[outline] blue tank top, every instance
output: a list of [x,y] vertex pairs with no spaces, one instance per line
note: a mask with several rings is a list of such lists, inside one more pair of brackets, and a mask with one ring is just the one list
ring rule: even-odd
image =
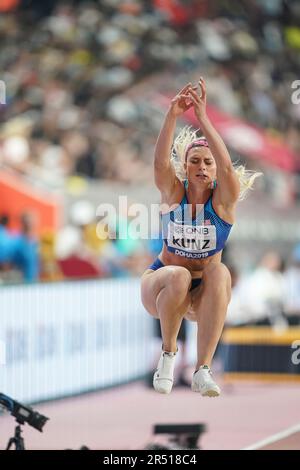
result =
[[205,204],[197,204],[197,214],[194,220],[189,212],[188,202],[186,194],[187,180],[184,182],[185,194],[180,204],[172,211],[165,214],[161,214],[163,240],[168,250],[176,255],[192,259],[199,259],[211,256],[223,249],[233,225],[226,222],[219,217],[214,210],[212,204],[212,196],[207,200]]

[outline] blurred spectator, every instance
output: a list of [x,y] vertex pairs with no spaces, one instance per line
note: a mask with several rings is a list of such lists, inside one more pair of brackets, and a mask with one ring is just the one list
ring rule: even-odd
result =
[[290,324],[296,325],[300,325],[300,243],[295,248],[292,255],[292,263],[290,267],[285,271],[284,276],[284,311],[287,317]]
[[23,274],[24,280],[28,282],[37,281],[39,277],[39,264],[38,243],[34,231],[34,216],[29,213],[22,214],[20,219],[21,225],[20,233],[15,236],[14,245],[14,252],[12,262],[20,269]]
[[286,325],[283,315],[283,301],[284,291],[283,276],[282,272],[283,268],[283,263],[281,258],[278,253],[272,251],[265,253],[255,270],[251,273],[241,278],[234,287],[231,301],[228,308],[227,323],[232,325],[236,324],[277,325],[277,326]]
[[14,250],[14,240],[12,236],[7,227],[9,222],[9,218],[6,214],[0,215],[0,264],[1,280],[3,277],[5,272],[11,267],[11,263],[13,258]]
[[21,0],[0,0],[0,12],[7,12],[14,9],[19,5],[20,1]]
[[[70,209],[70,217],[73,225],[65,226],[58,234],[55,250],[60,270],[66,278],[99,277],[103,276],[104,272],[99,261],[99,253],[102,241],[97,238],[95,219],[95,209],[92,203],[87,200],[79,200],[74,203]],[[95,235],[92,237],[92,232]]]
[[21,229],[19,233],[12,233],[7,227],[9,220],[6,215],[1,216],[0,221],[0,263],[7,270],[10,268],[16,268],[21,271],[24,281],[29,282],[38,280],[39,268],[38,243],[34,235],[34,222],[32,216],[25,212],[21,217]]
[[55,248],[56,238],[55,234],[51,232],[46,232],[41,236],[40,243],[40,281],[58,281],[63,279],[63,274],[59,266],[56,256]]

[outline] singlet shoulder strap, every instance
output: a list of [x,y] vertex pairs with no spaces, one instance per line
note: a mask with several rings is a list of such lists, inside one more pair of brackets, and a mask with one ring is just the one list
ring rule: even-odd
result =
[[188,186],[188,180],[184,180],[183,182],[184,186],[184,195],[181,202],[181,206],[182,204],[186,204],[188,203],[186,191]]
[[215,212],[212,205],[212,200],[213,194],[211,194],[211,195],[208,199],[205,204],[205,206],[212,210],[214,212]]

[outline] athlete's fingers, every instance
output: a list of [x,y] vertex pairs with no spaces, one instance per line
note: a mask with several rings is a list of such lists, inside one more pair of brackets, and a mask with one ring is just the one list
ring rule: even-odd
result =
[[190,96],[194,96],[192,97],[197,101],[195,102],[200,103],[200,98],[198,94],[195,90],[191,89],[189,91]]
[[182,88],[178,93],[178,95],[182,94],[183,93],[189,88],[192,86],[191,82],[190,82]]
[[178,95],[180,95],[184,93],[190,89],[192,89],[196,90],[198,86],[197,85],[193,85],[190,83],[188,83],[183,89],[178,92]]
[[201,90],[201,98],[204,99],[206,98],[206,85],[204,80],[203,77],[200,77],[199,83]]
[[191,95],[190,94],[189,98],[192,102],[193,106],[194,104],[196,105],[200,104],[199,103],[198,99],[197,101],[196,98]]
[[170,101],[173,103],[177,102],[180,98],[180,97],[181,96],[177,95]]

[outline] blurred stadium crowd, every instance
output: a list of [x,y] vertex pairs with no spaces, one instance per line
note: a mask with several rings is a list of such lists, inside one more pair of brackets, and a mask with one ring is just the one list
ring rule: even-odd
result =
[[[1,162],[56,186],[67,175],[79,174],[87,177],[125,181],[129,183],[151,179],[152,148],[157,129],[150,116],[140,115],[140,110],[125,92],[136,83],[156,72],[173,69],[174,74],[200,68],[209,83],[210,101],[231,114],[241,116],[276,133],[284,133],[287,144],[300,154],[300,111],[286,96],[299,69],[300,31],[300,9],[298,1],[191,1],[132,1],[104,0],[97,2],[57,2],[49,16],[36,18],[32,9],[0,15],[1,52],[0,57],[1,78],[7,85],[7,106],[1,110]],[[167,85],[173,92],[174,84]]]
[[[154,113],[145,90],[156,88],[169,94],[175,92],[189,76],[201,72],[209,84],[209,102],[232,116],[240,117],[263,128],[273,137],[282,136],[298,158],[294,163],[295,173],[300,174],[300,106],[293,105],[289,96],[292,83],[300,69],[300,4],[298,0],[188,1],[163,0],[143,1],[128,0],[19,2],[15,1],[0,2],[0,78],[6,85],[6,105],[0,105],[0,167],[16,173],[29,181],[54,191],[66,191],[75,184],[98,182],[117,182],[131,186],[138,184],[151,186],[153,149],[161,121]],[[56,280],[72,277],[95,276],[124,276],[139,275],[159,250],[162,240],[100,240],[96,234],[96,223],[94,219],[63,228],[62,234],[44,233],[39,240],[32,236],[34,223],[29,214],[21,214],[19,232],[11,231],[7,214],[2,213],[0,230],[0,277],[4,282],[17,280],[19,272],[24,280]],[[245,276],[246,290],[251,293],[261,284],[262,272],[270,281],[270,291],[277,292],[281,311],[300,311],[300,299],[296,299],[293,306],[287,304],[291,296],[287,289],[300,293],[300,256],[298,245],[293,252],[290,265],[283,269],[277,254],[266,255],[254,272]],[[245,289],[243,283],[236,282],[234,301],[240,311]],[[264,317],[269,308],[269,301],[256,307],[257,317]],[[175,78],[165,83],[166,73]],[[273,282],[281,287],[275,290]]]

